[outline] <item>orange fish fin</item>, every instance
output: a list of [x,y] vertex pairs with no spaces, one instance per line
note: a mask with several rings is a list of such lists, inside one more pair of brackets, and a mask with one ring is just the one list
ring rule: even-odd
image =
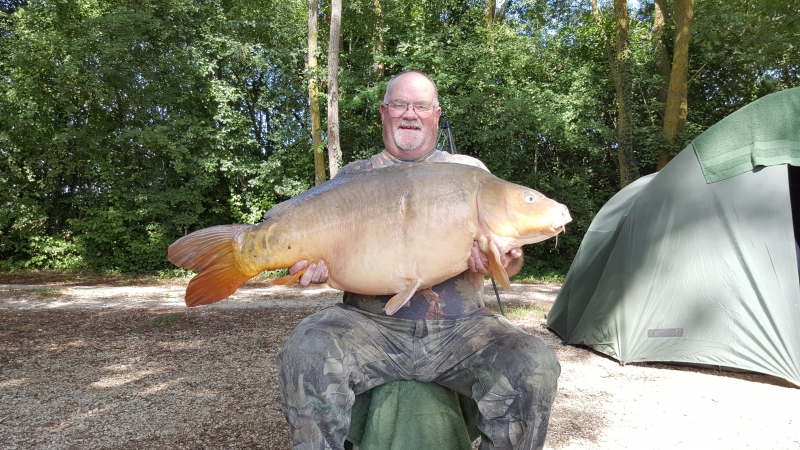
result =
[[190,307],[211,304],[226,298],[233,294],[241,285],[255,275],[247,275],[239,270],[234,259],[228,263],[221,261],[219,263],[207,268],[193,278],[189,283],[186,290],[185,299],[186,305]]
[[235,237],[241,230],[247,228],[247,225],[222,225],[199,230],[179,239],[168,248],[168,259],[177,266],[199,272],[190,282],[187,287],[185,297],[186,305],[190,307],[214,303],[231,295],[246,281],[256,275],[243,272],[236,259],[235,254],[238,250]]
[[402,291],[393,296],[386,304],[384,308],[387,315],[392,315],[409,301],[421,284],[422,279],[418,278],[411,283]]
[[508,274],[502,264],[499,250],[493,241],[489,240],[488,245],[489,252],[488,256],[490,268],[493,277],[497,282],[502,287],[507,291],[510,291],[510,282]]
[[277,285],[288,286],[292,285],[299,280],[302,275],[304,274],[307,269],[307,267],[300,270],[294,274],[287,275],[273,280],[273,285]]

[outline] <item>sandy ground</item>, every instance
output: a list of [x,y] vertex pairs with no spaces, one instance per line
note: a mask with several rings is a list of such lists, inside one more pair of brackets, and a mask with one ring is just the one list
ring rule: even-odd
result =
[[[306,315],[338,301],[338,291],[326,288],[279,288],[246,285],[228,300],[206,307],[187,309],[182,302],[184,286],[120,287],[72,287],[0,285],[0,449],[212,449],[289,448],[286,425],[280,412],[273,358],[295,325]],[[544,326],[544,315],[558,291],[559,285],[514,285],[511,292],[501,292],[513,323],[545,340],[557,353],[563,369],[545,448],[555,449],[800,449],[800,389],[788,382],[765,375],[720,372],[652,364],[620,366],[617,362],[589,350],[565,345]],[[528,313],[513,306],[526,305]]]

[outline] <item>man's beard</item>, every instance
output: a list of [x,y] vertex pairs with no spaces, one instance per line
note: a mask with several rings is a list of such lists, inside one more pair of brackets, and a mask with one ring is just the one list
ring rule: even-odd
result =
[[[422,125],[420,121],[402,121],[397,124],[397,127],[393,134],[395,144],[401,149],[407,151],[412,151],[417,149],[423,144],[424,137],[421,129]],[[404,139],[406,133],[414,133],[414,140],[408,144],[408,139]],[[412,130],[401,128],[402,127],[418,127],[418,129]]]

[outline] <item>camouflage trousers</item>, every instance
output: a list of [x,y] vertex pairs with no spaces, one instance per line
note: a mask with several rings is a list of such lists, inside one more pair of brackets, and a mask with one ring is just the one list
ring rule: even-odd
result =
[[376,315],[342,304],[318,311],[304,319],[292,333],[284,348],[276,357],[282,398],[282,410],[290,426],[294,450],[343,449],[350,423],[350,414],[356,395],[379,385],[397,380],[412,380],[437,383],[473,399],[481,412],[478,427],[482,434],[481,449],[539,449],[543,447],[560,369],[555,353],[541,340],[526,333],[501,316],[473,316],[450,320],[408,320]]

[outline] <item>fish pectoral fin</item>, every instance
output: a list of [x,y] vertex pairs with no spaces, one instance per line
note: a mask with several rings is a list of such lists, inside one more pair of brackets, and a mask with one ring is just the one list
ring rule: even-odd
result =
[[299,280],[302,275],[304,274],[308,267],[306,267],[293,274],[281,277],[273,280],[273,285],[277,285],[288,286],[292,285]]
[[488,240],[487,246],[489,251],[488,256],[490,268],[492,276],[497,282],[502,287],[507,291],[510,291],[510,282],[508,274],[502,264],[499,250],[496,245],[492,240]]
[[392,315],[409,301],[421,284],[423,279],[419,278],[414,280],[402,291],[394,295],[386,304],[384,308],[387,315]]

